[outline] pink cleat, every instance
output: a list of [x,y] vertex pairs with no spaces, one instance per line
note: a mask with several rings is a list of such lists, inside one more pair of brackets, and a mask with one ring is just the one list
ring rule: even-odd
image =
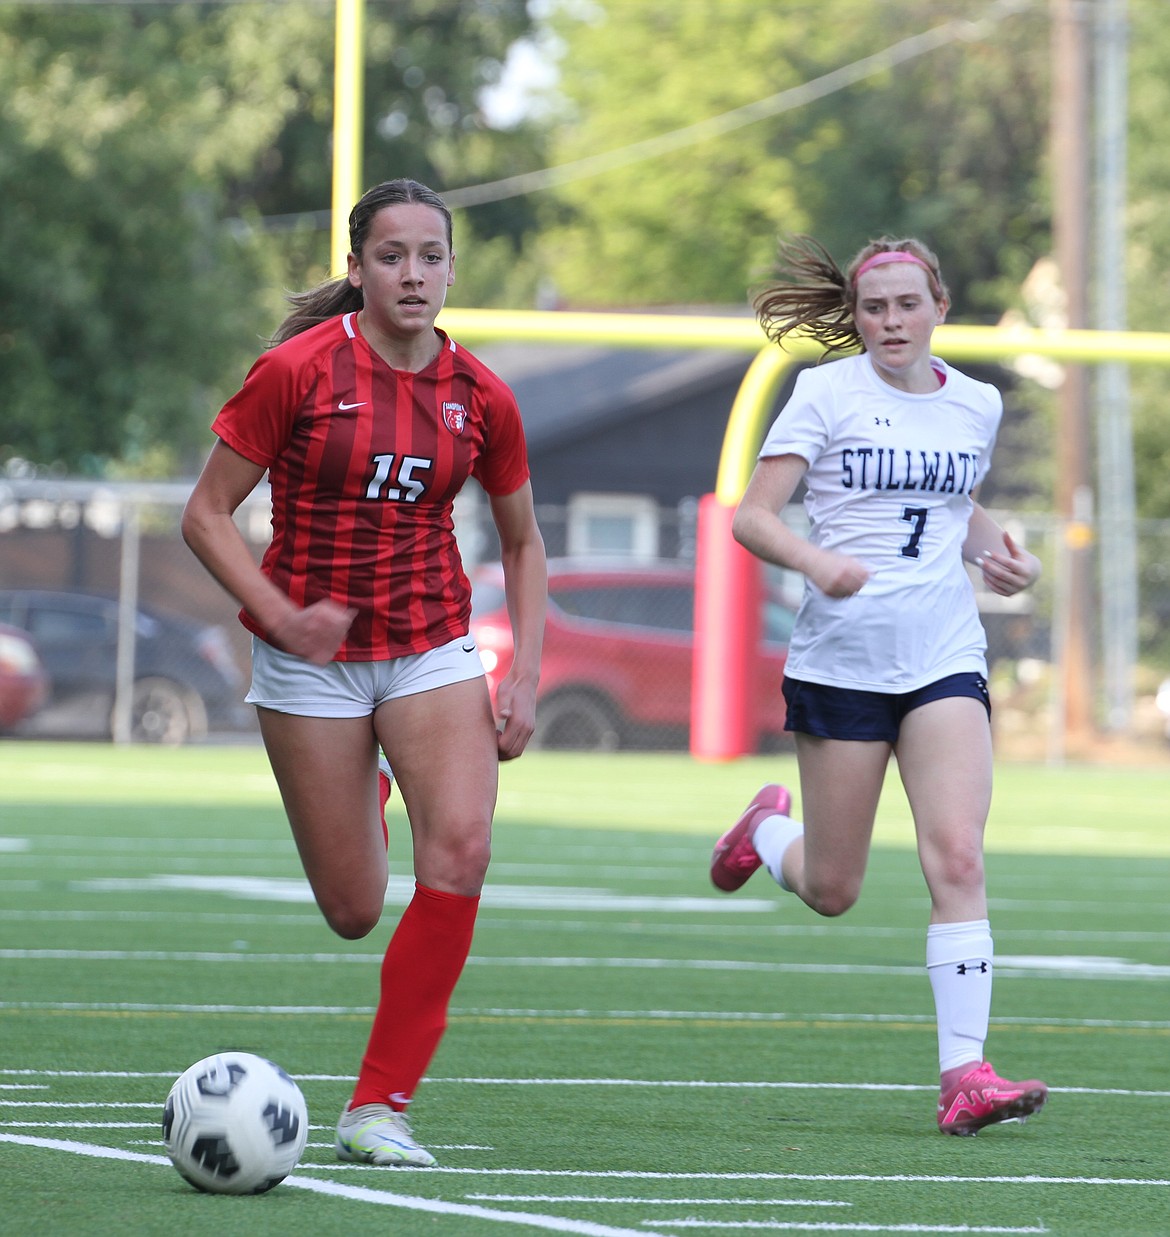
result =
[[1011,1121],[1024,1121],[1043,1107],[1048,1095],[1047,1084],[1036,1080],[1014,1082],[999,1077],[989,1062],[985,1061],[970,1069],[952,1084],[941,1091],[938,1106],[938,1126],[942,1133],[972,1137],[987,1125]]
[[732,892],[740,888],[762,864],[753,844],[754,834],[760,822],[772,815],[788,815],[791,805],[791,796],[785,787],[775,784],[767,784],[758,792],[734,826],[723,835],[715,845],[710,868],[711,880],[716,887],[726,892]]

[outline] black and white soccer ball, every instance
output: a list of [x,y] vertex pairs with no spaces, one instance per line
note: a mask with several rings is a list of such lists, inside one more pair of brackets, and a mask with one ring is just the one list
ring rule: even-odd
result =
[[258,1194],[274,1188],[294,1170],[304,1149],[308,1133],[308,1112],[302,1092],[290,1075],[273,1062],[248,1052],[226,1051],[205,1058],[190,1066],[173,1084],[165,1104],[162,1127],[165,1150],[178,1172],[192,1185],[202,1191],[226,1194]]

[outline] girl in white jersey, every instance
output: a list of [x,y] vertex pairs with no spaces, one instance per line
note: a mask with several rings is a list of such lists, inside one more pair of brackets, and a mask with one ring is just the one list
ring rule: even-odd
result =
[[[802,572],[806,586],[790,646],[784,689],[800,772],[804,822],[791,819],[789,792],[778,785],[765,786],[715,847],[710,874],[718,889],[737,890],[759,866],[821,915],[838,916],[855,904],[863,880],[878,801],[893,753],[912,810],[921,865],[932,899],[925,958],[936,1004],[940,1068],[939,1130],[970,1135],[995,1122],[1024,1119],[1044,1105],[1048,1088],[1040,1081],[1012,1082],[999,1077],[982,1055],[989,1024],[993,961],[983,866],[983,834],[991,799],[992,759],[984,636],[965,563],[976,564],[988,589],[1008,597],[1035,582],[1040,566],[973,498],[987,471],[1003,406],[997,390],[951,369],[930,353],[932,331],[944,321],[949,301],[935,255],[918,241],[883,238],[864,247],[843,272],[818,243],[800,236],[781,245],[778,278],[754,300],[761,324],[774,342],[801,327],[833,353],[860,347],[861,352],[803,372],[769,433],[733,522],[733,536],[762,560]],[[803,479],[811,531],[807,540],[790,531],[779,516]]]

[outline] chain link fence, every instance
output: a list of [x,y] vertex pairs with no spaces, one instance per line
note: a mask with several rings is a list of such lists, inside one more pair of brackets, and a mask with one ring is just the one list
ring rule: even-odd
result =
[[[47,703],[8,732],[19,736],[165,743],[254,741],[258,734],[253,711],[242,703],[249,674],[249,637],[236,619],[236,607],[195,560],[178,533],[188,486],[29,481],[0,483],[0,621],[31,632],[52,684]],[[537,515],[553,565],[550,615],[536,742],[555,747],[685,749],[688,740],[697,501],[687,500],[672,509],[629,495],[585,495],[564,507],[539,506]],[[1073,613],[1089,657],[1083,671],[1095,738],[1106,754],[1120,743],[1152,755],[1170,752],[1158,690],[1170,676],[1170,522],[1141,522],[1136,528],[1136,623],[1121,659],[1125,683],[1108,698],[1110,655],[1118,665],[1110,607],[1094,585],[1070,591],[1067,546],[1078,543],[1091,582],[1099,579],[1094,529],[1081,529],[1078,541],[1056,517],[1038,514],[1006,518],[1011,533],[1042,559],[1046,572],[1033,590],[1013,599],[979,595],[986,629],[998,751],[1010,759],[1063,759],[1070,669],[1065,641]],[[501,607],[495,535],[483,496],[471,486],[456,506],[457,531],[465,561],[476,585],[474,622],[491,678],[506,668],[506,620]],[[784,647],[800,592],[800,579],[771,570],[765,574],[759,713],[762,750],[784,745],[781,716],[776,711]],[[270,536],[268,504],[259,495],[240,509],[236,521],[258,559]],[[788,515],[799,525],[804,513],[794,507]]]

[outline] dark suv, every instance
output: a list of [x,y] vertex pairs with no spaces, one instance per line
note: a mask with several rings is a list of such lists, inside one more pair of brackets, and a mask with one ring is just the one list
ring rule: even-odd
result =
[[[549,562],[549,600],[533,744],[546,747],[609,750],[625,747],[686,748],[689,737],[694,646],[695,579],[693,566],[672,562],[636,563],[554,559]],[[785,707],[780,688],[795,613],[776,595],[765,595],[760,659],[759,708],[762,746],[774,748],[782,741]],[[512,641],[499,565],[491,565],[473,572],[473,611],[470,629],[477,641],[493,695],[512,662]]]
[[[17,734],[41,738],[109,738],[113,734],[119,611],[117,600],[90,593],[28,590],[0,590],[0,620],[26,631],[32,637],[49,678],[49,698],[42,708],[19,727]],[[135,617],[135,655],[130,713],[131,738],[138,742],[180,744],[205,737],[210,729],[240,729],[250,725],[250,711],[243,704],[243,674],[233,658],[225,630],[141,607]]]

